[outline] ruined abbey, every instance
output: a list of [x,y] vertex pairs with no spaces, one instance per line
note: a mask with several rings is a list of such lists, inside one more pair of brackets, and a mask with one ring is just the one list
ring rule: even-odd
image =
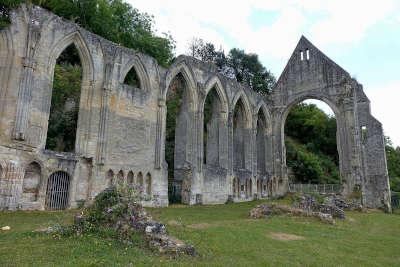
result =
[[[390,195],[382,125],[370,114],[370,102],[359,83],[302,36],[270,96],[262,96],[241,84],[218,73],[215,66],[187,56],[179,56],[167,69],[162,67],[150,56],[119,46],[41,8],[23,6],[11,12],[11,24],[0,32],[0,209],[60,209],[76,207],[80,201],[89,201],[105,188],[118,181],[140,185],[146,197],[143,204],[147,206],[168,206],[168,165],[165,159],[167,96],[171,83],[179,77],[184,85],[181,108],[176,118],[174,164],[172,187],[185,204],[214,204],[280,196],[288,191],[288,179],[284,138],[284,128],[286,117],[293,106],[306,99],[320,99],[330,106],[337,118],[337,139],[340,169],[344,196],[356,191],[361,192],[363,204],[368,207],[390,207]],[[74,153],[48,151],[46,145],[55,64],[62,51],[72,44],[78,49],[82,65],[82,78],[75,146]],[[210,90],[215,90],[217,96],[212,105],[212,114],[207,126],[208,134],[203,137],[205,100]],[[135,87],[124,84],[124,78],[133,67],[140,83]]]

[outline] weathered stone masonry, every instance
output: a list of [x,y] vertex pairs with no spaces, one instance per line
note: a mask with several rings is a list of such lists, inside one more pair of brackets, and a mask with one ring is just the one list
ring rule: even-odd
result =
[[[153,58],[110,42],[38,7],[23,6],[11,13],[11,25],[0,33],[0,209],[45,209],[51,200],[50,188],[61,185],[49,183],[49,177],[68,177],[63,189],[68,201],[67,207],[75,207],[80,200],[89,200],[117,179],[127,182],[142,184],[149,199],[143,204],[151,206],[168,206],[167,169],[164,153],[166,118],[166,97],[170,82],[179,74],[185,79],[185,110],[178,124],[179,154],[176,158],[174,183],[180,188],[184,203],[224,203],[229,199],[240,201],[261,197],[279,196],[287,191],[288,183],[284,141],[284,124],[291,107],[305,99],[318,99],[327,103],[334,112],[338,122],[337,133],[340,169],[345,195],[360,189],[364,204],[370,207],[390,207],[390,197],[382,126],[370,113],[369,101],[360,85],[350,75],[302,37],[277,83],[270,97],[263,97],[233,80],[221,76],[212,65],[184,56],[179,56],[168,69],[161,68]],[[74,44],[79,52],[83,69],[81,94],[75,153],[60,153],[45,150],[54,68],[58,57],[69,44]],[[203,110],[206,97],[211,88],[216,89],[219,100],[209,126],[210,134],[207,150],[207,161],[203,162]],[[140,81],[140,88],[132,88],[123,84],[124,78],[131,68],[135,69]]]

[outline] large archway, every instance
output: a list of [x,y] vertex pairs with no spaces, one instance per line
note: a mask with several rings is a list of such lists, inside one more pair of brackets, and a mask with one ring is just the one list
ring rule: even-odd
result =
[[256,189],[257,197],[268,197],[268,192],[267,188],[268,184],[268,180],[271,178],[268,161],[271,158],[266,155],[271,152],[268,145],[270,141],[268,134],[268,122],[266,113],[263,108],[259,108],[257,115],[256,128],[255,149],[256,161]]
[[56,62],[54,70],[53,86],[52,90],[50,111],[49,115],[47,135],[45,149],[61,152],[75,152],[76,138],[77,133],[79,109],[81,92],[82,70],[81,60],[76,46],[72,43],[61,53]]
[[249,123],[250,117],[246,109],[245,102],[244,104],[243,100],[241,96],[237,101],[233,113],[233,168],[238,170],[242,169],[246,169],[246,161],[248,161],[248,142],[246,141],[249,137]]
[[168,165],[168,190],[169,202],[171,203],[188,202],[187,197],[185,193],[188,191],[185,187],[190,186],[191,177],[187,177],[190,175],[191,161],[191,152],[190,148],[192,144],[190,126],[193,121],[192,115],[193,113],[192,103],[193,104],[191,92],[189,91],[187,79],[180,71],[171,80],[169,84],[166,96],[166,105],[167,107],[166,122],[165,159]]
[[[337,133],[338,123],[336,114],[338,114],[337,109],[329,101],[306,97],[303,97],[289,105],[284,115],[283,127],[286,165],[288,169],[289,184],[331,184],[340,185],[342,181],[340,173],[339,140]],[[329,190],[341,191],[341,186],[328,187]]]

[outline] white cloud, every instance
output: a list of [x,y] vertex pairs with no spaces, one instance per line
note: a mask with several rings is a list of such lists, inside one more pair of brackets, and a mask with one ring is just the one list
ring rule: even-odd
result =
[[374,117],[376,117],[383,125],[385,135],[388,135],[396,146],[400,146],[400,133],[399,114],[400,87],[400,80],[389,83],[382,86],[376,87],[378,88],[364,89],[367,95],[371,102],[371,111]]
[[[360,0],[255,0],[242,1],[214,0],[193,1],[169,0],[127,0],[134,6],[155,16],[156,26],[161,32],[170,32],[177,42],[177,54],[186,52],[188,42],[194,37],[199,37],[229,49],[227,35],[236,46],[269,58],[287,58],[299,38],[303,34],[310,37],[311,41],[323,46],[333,44],[348,44],[361,40],[369,28],[395,11],[395,0],[382,0],[378,1]],[[277,12],[277,19],[269,25],[261,25],[257,29],[253,28],[249,20],[251,13],[254,9]]]
[[[170,32],[177,43],[177,54],[186,53],[189,41],[194,37],[199,37],[227,50],[231,48],[228,44],[259,54],[262,59],[280,61],[283,67],[299,38],[303,33],[323,50],[330,45],[348,45],[361,41],[371,27],[384,20],[389,19],[399,21],[400,1],[396,0],[255,0],[240,1],[220,0],[167,0],[127,0],[136,8],[154,15],[157,29],[161,32]],[[386,134],[390,136],[396,145],[400,145],[400,128],[396,122],[398,102],[400,98],[400,81],[367,91],[371,104],[373,114],[383,123]],[[276,19],[266,25],[260,25],[256,28],[252,27],[249,19],[253,10],[271,11],[277,14]]]

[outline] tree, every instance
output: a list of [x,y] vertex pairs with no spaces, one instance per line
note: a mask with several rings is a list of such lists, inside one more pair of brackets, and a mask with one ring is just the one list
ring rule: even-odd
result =
[[258,55],[251,53],[247,54],[243,49],[232,48],[227,56],[221,48],[218,52],[212,43],[206,42],[199,38],[194,38],[189,45],[189,49],[188,54],[203,61],[214,63],[217,67],[219,72],[230,78],[234,78],[239,82],[246,84],[255,91],[264,94],[269,94],[274,86],[276,80],[273,74],[264,67],[259,60]]
[[393,144],[389,137],[385,137],[385,146],[387,162],[388,171],[390,182],[391,190],[396,192],[400,192],[400,147],[394,148]]
[[300,182],[323,183],[336,183],[340,182],[339,169],[339,162],[336,141],[336,119],[327,115],[314,104],[300,103],[292,109],[287,118],[285,126],[285,140],[287,155],[287,164],[293,173],[295,181]]
[[9,10],[16,7],[22,3],[32,3],[47,9],[60,16],[76,23],[84,28],[109,40],[129,48],[135,49],[154,57],[162,66],[167,66],[173,58],[173,51],[175,47],[174,41],[170,35],[165,34],[161,37],[155,35],[153,17],[146,13],[142,13],[127,3],[121,0],[3,0],[3,4],[0,8],[0,27],[7,25],[9,18]]

